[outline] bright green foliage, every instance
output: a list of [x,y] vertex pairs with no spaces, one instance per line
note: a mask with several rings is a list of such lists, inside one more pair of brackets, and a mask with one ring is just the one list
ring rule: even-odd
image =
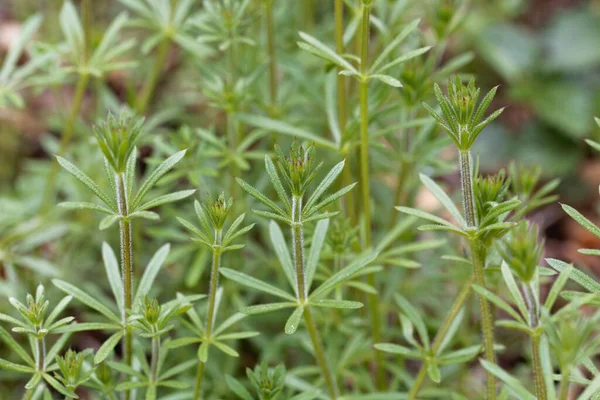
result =
[[56,379],[60,381],[64,386],[72,395],[72,397],[77,398],[74,393],[77,388],[88,381],[94,372],[93,368],[85,370],[84,364],[89,353],[87,352],[76,352],[71,349],[69,349],[64,356],[57,356],[56,360],[60,373],[55,374]]
[[484,119],[485,114],[495,95],[497,88],[490,90],[478,105],[478,101],[480,94],[480,89],[476,88],[474,78],[471,79],[466,86],[457,75],[455,78],[448,81],[448,94],[444,95],[438,84],[434,84],[434,90],[442,115],[438,114],[432,107],[425,103],[423,105],[449,135],[459,150],[469,150],[477,138],[484,128],[501,114],[504,109],[499,109]]
[[526,284],[531,282],[535,277],[542,254],[544,242],[538,240],[539,235],[537,225],[529,224],[525,222],[521,222],[512,230],[508,238],[504,240],[502,245],[499,246],[500,253],[513,272]]
[[126,164],[134,150],[136,141],[141,132],[144,121],[143,118],[136,118],[126,111],[122,111],[117,120],[112,114],[108,115],[106,121],[101,121],[92,129],[106,161],[109,165],[114,173],[119,174],[125,172]]

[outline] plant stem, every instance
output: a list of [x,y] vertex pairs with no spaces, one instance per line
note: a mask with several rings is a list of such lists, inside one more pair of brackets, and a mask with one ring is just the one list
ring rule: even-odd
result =
[[276,56],[275,37],[273,23],[273,17],[272,12],[274,0],[269,0],[265,2],[265,15],[266,25],[267,43],[269,59],[269,84],[270,104],[273,109],[277,103],[277,63]]
[[316,357],[322,371],[329,393],[331,400],[336,400],[338,396],[337,384],[329,367],[325,356],[325,352],[317,331],[310,307],[311,306],[304,307],[304,318],[315,352]]
[[544,378],[541,359],[540,354],[540,346],[541,332],[536,331],[531,336],[532,356],[533,360],[534,376],[537,400],[546,400],[547,398],[546,388]]
[[46,347],[45,341],[45,337],[37,337],[36,340],[37,355],[36,366],[37,371],[44,371],[45,369]]
[[166,36],[159,45],[153,66],[138,96],[138,100],[135,107],[136,112],[141,115],[145,113],[149,104],[150,100],[158,82],[162,69],[163,69],[170,44],[170,39]]
[[158,376],[158,365],[160,349],[160,338],[157,336],[152,338],[151,362],[151,382],[156,383]]
[[[431,348],[431,353],[436,354],[443,342],[453,322],[457,317],[466,300],[467,300],[471,292],[473,277],[470,277],[463,285],[453,304],[450,309],[437,333]],[[413,385],[408,395],[408,400],[416,400],[421,386],[422,385],[427,374],[427,363],[423,362]]]
[[305,285],[305,272],[304,267],[305,263],[304,256],[304,243],[302,217],[302,204],[303,200],[301,196],[292,196],[292,219],[293,223],[292,228],[293,254],[293,258],[295,263],[296,281],[298,293],[297,293],[300,304],[304,304],[307,296],[307,289]]
[[[483,295],[478,296],[480,308],[485,359],[491,363],[495,363],[493,324],[492,316],[489,304],[487,300]],[[487,254],[487,250],[484,244],[477,239],[470,240],[470,251],[474,270],[473,271],[475,284],[485,288],[484,266]],[[496,398],[496,388],[494,375],[489,372],[487,374],[487,399],[492,400]]]
[[[116,192],[118,210],[122,218],[119,222],[120,236],[120,246],[121,270],[123,285],[123,301],[124,307],[121,318],[126,331],[123,343],[123,356],[126,364],[131,367],[132,365],[132,346],[133,342],[132,331],[127,325],[127,313],[131,308],[132,304],[133,280],[133,258],[132,231],[131,222],[127,220],[129,207],[127,190],[123,172],[115,175],[116,185]],[[129,399],[131,394],[130,391],[124,391],[124,398]]]
[[[219,270],[221,259],[222,230],[216,229],[214,233],[215,237],[212,254],[213,254],[211,273],[209,288],[209,297],[205,335],[204,340],[210,342],[212,337],[212,332],[214,323],[216,299],[219,277]],[[202,385],[205,363],[199,361],[198,365],[195,388],[194,395],[194,399],[201,399],[201,385]]]
[[[84,94],[89,80],[89,74],[86,72],[82,72],[79,76],[76,86],[70,113],[63,130],[57,154],[59,156],[64,156],[73,134],[75,122],[80,111]],[[52,165],[47,181],[41,205],[41,212],[45,213],[48,211],[53,199],[55,184],[59,169],[59,164],[55,161]]]
[[[370,197],[369,166],[369,149],[368,128],[369,124],[368,95],[368,82],[367,78],[368,70],[368,53],[370,14],[370,6],[362,5],[361,30],[360,68],[361,78],[359,85],[360,111],[360,164],[361,176],[360,183],[362,190],[362,208],[364,228],[364,247],[367,248],[371,246],[371,220]],[[376,294],[369,294],[368,299],[373,343],[377,343],[381,342],[381,317],[379,307],[379,296]],[[385,371],[383,365],[383,354],[379,351],[375,351],[376,377],[376,381],[378,389],[383,390],[385,387]],[[366,279],[369,285],[376,287],[375,273],[370,273]]]
[[[459,150],[459,161],[461,181],[461,188],[463,196],[463,210],[468,228],[476,228],[478,224],[475,209],[475,202],[472,171],[471,156],[469,150]],[[483,295],[478,295],[482,326],[482,333],[484,345],[484,351],[486,360],[495,364],[493,325],[493,321],[489,304],[487,300]],[[472,258],[474,282],[478,285],[485,288],[484,268],[486,263],[487,251],[486,245],[477,238],[469,240],[471,258]],[[488,371],[487,374],[487,400],[493,400],[496,398],[496,388],[494,375]]]
[[[346,91],[345,82],[345,77],[338,73],[337,78],[337,94],[338,116],[338,123],[341,135],[343,137],[346,129],[347,117]],[[335,0],[335,32],[336,52],[343,55],[344,51],[343,31],[344,29],[343,22],[343,15],[344,9],[343,0]],[[356,215],[355,196],[353,191],[344,196],[346,216],[350,218],[352,225],[356,224]],[[347,161],[342,172],[342,185],[345,186],[352,184],[353,180],[352,175],[350,157],[344,155]],[[339,73],[343,68],[338,68]]]
[[560,389],[558,397],[559,400],[568,400],[569,388],[570,385],[569,381],[570,371],[570,366],[567,366],[561,369],[561,371],[562,375],[560,385]]
[[305,274],[304,241],[302,215],[302,207],[303,201],[302,196],[292,195],[292,222],[293,258],[295,268],[298,299],[300,306],[304,307],[303,315],[312,342],[316,357],[323,374],[331,399],[335,400],[338,395],[337,385],[325,357],[324,349],[319,337],[310,307],[306,302],[308,289],[305,284]]
[[459,161],[461,184],[461,189],[463,197],[463,209],[468,227],[472,228],[477,226],[477,222],[475,210],[475,204],[474,191],[472,179],[471,155],[469,150],[459,150]]

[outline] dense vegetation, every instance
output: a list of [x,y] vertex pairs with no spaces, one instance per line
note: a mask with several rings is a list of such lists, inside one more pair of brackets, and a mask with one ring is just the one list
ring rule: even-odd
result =
[[[480,6],[458,1],[319,0],[125,0],[111,1],[54,2],[23,21],[0,66],[0,106],[5,154],[2,169],[8,171],[0,200],[0,287],[8,300],[0,303],[0,393],[2,398],[179,399],[305,400],[314,399],[600,399],[599,282],[570,259],[549,258],[539,216],[553,206],[590,233],[589,244],[600,244],[600,227],[572,206],[558,203],[562,177],[574,171],[586,135],[590,152],[600,150],[593,136],[595,101],[590,95],[600,54],[585,47],[587,36],[579,39],[581,54],[544,52],[544,68],[533,49],[545,39],[532,39],[506,23],[476,39],[477,55],[456,44],[495,16],[519,12],[517,5]],[[26,134],[26,125],[13,122],[21,113],[41,119],[48,133],[36,142],[36,152],[23,156],[11,138]],[[516,115],[502,105],[525,102],[537,113],[517,142],[499,135]],[[597,20],[572,14],[564,24],[597,33]],[[484,88],[498,75],[511,89]],[[473,74],[472,64],[485,60],[492,67]],[[583,248],[581,255],[600,256],[598,248]],[[510,53],[498,38],[511,41]]]

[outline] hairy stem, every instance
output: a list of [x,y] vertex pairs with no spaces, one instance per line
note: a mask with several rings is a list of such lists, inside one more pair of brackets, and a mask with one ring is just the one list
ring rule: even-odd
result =
[[[124,308],[122,311],[121,320],[126,329],[124,340],[122,344],[124,361],[128,366],[132,367],[132,346],[133,342],[132,331],[127,324],[127,312],[131,310],[133,297],[133,258],[132,231],[131,222],[127,220],[129,209],[127,190],[123,173],[118,173],[115,178],[116,182],[116,192],[118,210],[122,218],[119,222],[120,234],[120,246],[121,270],[123,285],[123,300]],[[124,391],[124,398],[129,399],[131,394],[130,391]]]
[[338,389],[333,375],[329,367],[325,356],[325,352],[322,344],[309,306],[304,309],[304,319],[315,351],[315,355],[320,366],[330,395],[330,399],[336,400],[338,396]]
[[466,150],[459,150],[459,160],[461,187],[463,198],[463,209],[468,227],[472,228],[477,226],[477,222],[475,210],[475,203],[473,183],[473,178],[471,156],[470,151]]
[[[213,246],[213,255],[209,288],[209,298],[205,334],[204,341],[211,341],[215,315],[216,302],[216,298],[218,287],[219,275],[219,271],[221,260],[222,230],[216,229],[214,233],[215,238]],[[196,378],[194,395],[194,399],[201,399],[201,387],[203,379],[205,364],[199,360]]]
[[542,363],[540,355],[540,346],[541,332],[536,331],[531,336],[531,341],[533,364],[534,374],[534,378],[537,400],[546,400],[547,396],[545,383],[542,366]]
[[166,36],[160,43],[157,52],[151,71],[145,81],[144,85],[140,91],[135,107],[136,112],[141,115],[145,113],[147,109],[157,84],[166,60],[170,44],[170,39]]
[[[436,354],[442,344],[452,324],[457,317],[465,302],[470,295],[473,281],[473,277],[470,277],[463,285],[453,304],[450,309],[437,333],[431,348],[431,353]],[[427,363],[423,362],[408,396],[408,400],[416,400],[420,389],[427,375]]]
[[562,368],[561,369],[561,373],[562,375],[560,383],[560,388],[558,398],[560,400],[568,400],[568,397],[570,385],[569,381],[570,373],[570,366],[566,366]]
[[[484,346],[485,359],[491,363],[495,363],[493,320],[490,307],[488,301],[482,294],[478,296],[479,301],[482,327],[482,331]],[[485,288],[484,268],[487,254],[487,248],[478,239],[470,240],[470,249],[473,266],[474,280],[475,284]],[[489,372],[487,374],[487,399],[492,400],[496,398],[496,391],[495,378],[493,374]]]
[[301,196],[293,196],[292,201],[292,219],[293,223],[292,227],[293,257],[295,265],[296,280],[298,295],[298,299],[301,304],[305,302],[307,295],[307,289],[305,283],[305,272],[304,265],[305,267],[304,250],[304,242],[302,218],[302,202],[303,200]]
[[[84,95],[89,79],[89,74],[86,72],[82,72],[79,76],[76,86],[71,109],[63,130],[57,154],[59,156],[64,156],[72,138],[75,123],[80,111]],[[46,184],[44,194],[42,199],[41,208],[42,213],[47,212],[52,204],[56,180],[59,169],[59,165],[56,161],[52,165]]]

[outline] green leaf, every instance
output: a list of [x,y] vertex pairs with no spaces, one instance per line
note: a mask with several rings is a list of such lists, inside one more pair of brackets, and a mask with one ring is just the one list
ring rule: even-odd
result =
[[414,359],[422,359],[424,355],[407,347],[396,344],[390,343],[378,343],[374,345],[375,350],[376,349],[387,353],[403,355],[402,356]]
[[209,342],[205,341],[199,346],[197,353],[197,356],[200,361],[204,363],[206,363],[206,362],[208,358]]
[[58,269],[51,263],[45,259],[36,257],[28,256],[17,256],[13,258],[13,261],[16,265],[27,268],[44,276],[51,276],[51,277],[59,275]]
[[84,40],[84,35],[82,25],[76,10],[72,3],[69,1],[65,1],[61,10],[59,17],[59,24],[63,34],[69,46],[69,48],[76,60],[81,60],[83,56]]
[[283,209],[278,206],[272,201],[249,184],[240,178],[236,178],[236,180],[241,187],[252,196],[269,208],[275,213],[281,217],[286,218],[286,214]]
[[13,363],[6,360],[0,358],[0,368],[3,369],[18,372],[30,373],[34,373],[35,369],[31,367],[25,365]]
[[329,219],[324,219],[319,221],[316,225],[311,242],[311,245],[307,259],[305,268],[306,274],[306,284],[307,290],[310,290],[311,286],[318,264],[322,248],[325,242],[329,224]]
[[230,356],[235,357],[239,357],[239,353],[236,350],[229,346],[225,344],[218,341],[216,341],[212,342],[212,344],[224,353]]
[[384,72],[391,68],[396,66],[409,60],[417,57],[429,51],[433,46],[426,46],[408,52],[396,58],[390,62],[381,67],[377,72],[380,73]]
[[97,351],[94,357],[94,364],[98,364],[105,360],[112,352],[113,350],[120,341],[123,336],[124,331],[118,331],[109,337],[101,346]]
[[160,381],[157,386],[164,387],[175,389],[181,389],[179,390],[185,389],[189,387],[189,384],[188,384],[184,382],[173,380],[167,380],[163,381]]
[[409,302],[405,298],[397,294],[393,297],[403,313],[416,327],[420,337],[423,342],[425,347],[428,348],[429,344],[429,337],[427,329],[424,321],[417,309]]
[[321,58],[331,62],[342,68],[358,74],[358,71],[340,55],[321,42],[317,39],[303,32],[299,32],[299,35],[305,42],[298,42],[299,47]]
[[337,146],[336,144],[313,133],[291,125],[285,122],[269,118],[256,115],[244,114],[236,114],[237,119],[250,125],[261,128],[295,138],[303,139],[309,142],[314,142],[316,145],[333,150],[337,150]]
[[520,382],[520,381],[513,377],[508,373],[500,367],[487,361],[482,359],[480,361],[483,367],[489,372],[505,383],[508,388],[515,396],[521,400],[536,400],[536,397],[529,392]]
[[59,156],[56,156],[57,161],[63,168],[77,179],[87,187],[111,210],[115,213],[118,213],[118,210],[116,209],[115,202],[96,185],[91,178],[74,165],[67,160]]
[[148,264],[140,281],[134,300],[134,304],[138,303],[146,296],[147,296],[153,284],[156,277],[168,255],[170,250],[170,244],[165,244],[156,252]]
[[64,292],[71,295],[83,303],[107,317],[109,319],[115,322],[120,324],[121,322],[120,318],[113,313],[110,309],[100,302],[93,298],[85,292],[77,287],[64,281],[57,279],[53,279],[52,281],[54,285]]
[[305,205],[305,209],[307,214],[311,213],[311,209],[321,197],[325,192],[333,183],[343,170],[344,169],[345,161],[341,161],[332,168],[319,184],[309,198]]
[[242,384],[237,380],[230,375],[226,375],[225,380],[229,389],[239,397],[244,400],[255,400],[252,396]]
[[438,362],[442,365],[447,364],[460,364],[468,362],[474,359],[482,350],[482,345],[474,345],[455,351],[447,353],[438,358]]
[[564,287],[571,274],[573,270],[573,266],[569,265],[568,267],[561,271],[559,276],[553,284],[551,289],[547,296],[544,306],[545,309],[550,311],[552,308],[558,296]]
[[304,306],[303,308],[302,306],[295,309],[288,319],[285,325],[285,333],[289,335],[295,333],[300,323],[300,319],[302,318],[304,311]]
[[269,224],[269,233],[272,244],[280,264],[287,279],[290,285],[293,289],[296,295],[298,295],[297,291],[295,269],[292,262],[288,247],[280,227],[276,222],[272,221]]
[[375,79],[380,81],[390,86],[397,88],[399,88],[403,86],[401,82],[399,80],[388,75],[382,74],[375,74],[370,76],[371,79]]
[[431,380],[436,383],[440,383],[441,381],[441,374],[438,366],[434,363],[429,363],[427,369],[428,375]]
[[[588,290],[593,293],[600,294],[600,283],[596,282],[593,278],[588,275],[577,269],[572,269],[570,274],[570,278]],[[550,266],[557,270],[557,271],[561,272],[572,266],[560,260],[548,258],[546,260]]]
[[140,204],[150,189],[157,183],[160,178],[164,175],[176,164],[185,156],[187,150],[182,150],[168,158],[157,167],[148,177],[142,184],[131,205],[131,208],[135,210]]
[[124,291],[118,262],[115,254],[109,244],[103,241],[102,248],[102,256],[108,280],[115,300],[120,311],[123,312],[124,308],[123,297]]
[[298,305],[295,301],[294,303],[290,302],[278,302],[276,303],[270,303],[250,306],[244,307],[239,311],[243,313],[249,315],[254,315],[272,312],[287,308],[297,307]]
[[295,298],[286,292],[276,287],[265,282],[243,273],[227,268],[220,268],[220,273],[227,278],[232,280],[244,286],[248,287],[291,301],[296,302],[296,298]]
[[427,176],[423,174],[420,174],[420,180],[424,185],[440,202],[458,223],[463,228],[467,226],[466,222],[458,209],[454,203],[446,193],[437,183]]
[[406,214],[411,215],[428,220],[440,225],[448,227],[453,229],[460,230],[460,229],[449,222],[441,218],[427,212],[422,211],[417,209],[405,207],[403,206],[399,206],[395,208],[401,212]]
[[45,325],[48,326],[48,325],[52,325],[53,323],[60,314],[66,307],[69,304],[73,297],[69,295],[62,298],[60,302],[56,304],[52,310],[52,311],[48,316],[45,321]]
[[169,349],[173,349],[186,346],[190,344],[198,343],[202,341],[200,338],[196,337],[181,337],[183,338],[178,338],[165,343],[164,343],[163,347]]
[[105,207],[91,203],[83,202],[62,202],[57,205],[63,208],[75,210],[87,210],[98,211],[106,214],[113,215],[114,213],[113,211]]
[[332,276],[320,285],[310,296],[310,302],[321,298],[325,296],[339,284],[350,279],[358,272],[377,258],[377,253],[369,252],[359,256],[347,266]]
[[472,288],[479,294],[495,305],[499,308],[503,310],[513,317],[517,321],[523,323],[525,322],[522,316],[518,313],[508,304],[498,296],[493,293],[487,289],[478,285],[473,284]]
[[289,213],[291,209],[291,205],[289,201],[289,197],[280,179],[275,166],[273,162],[267,154],[265,157],[265,168],[268,174],[272,184],[281,202],[285,205],[286,209]]
[[28,364],[33,367],[35,363],[31,356],[27,352],[7,331],[0,326],[0,340],[6,344],[10,349],[12,351],[17,354],[20,358]]
[[402,43],[409,35],[412,32],[417,28],[420,22],[420,17],[410,22],[407,26],[403,28],[400,32],[379,54],[371,66],[371,72],[376,71],[378,67],[382,64],[391,53],[399,47],[400,43]]
[[501,264],[501,269],[502,275],[507,286],[515,303],[520,311],[521,315],[525,316],[529,315],[527,307],[520,291],[517,285],[511,270],[504,260]]
[[197,190],[194,189],[190,190],[184,190],[160,196],[156,198],[149,201],[135,209],[135,213],[136,212],[142,211],[157,207],[161,205],[177,201],[183,199],[192,195]]
[[118,214],[111,214],[113,215],[109,215],[102,219],[99,225],[99,230],[103,230],[107,229],[120,219],[122,217]]
[[340,300],[326,299],[321,300],[314,300],[310,302],[310,304],[319,307],[329,308],[346,309],[356,309],[364,307],[363,303],[356,301]]

